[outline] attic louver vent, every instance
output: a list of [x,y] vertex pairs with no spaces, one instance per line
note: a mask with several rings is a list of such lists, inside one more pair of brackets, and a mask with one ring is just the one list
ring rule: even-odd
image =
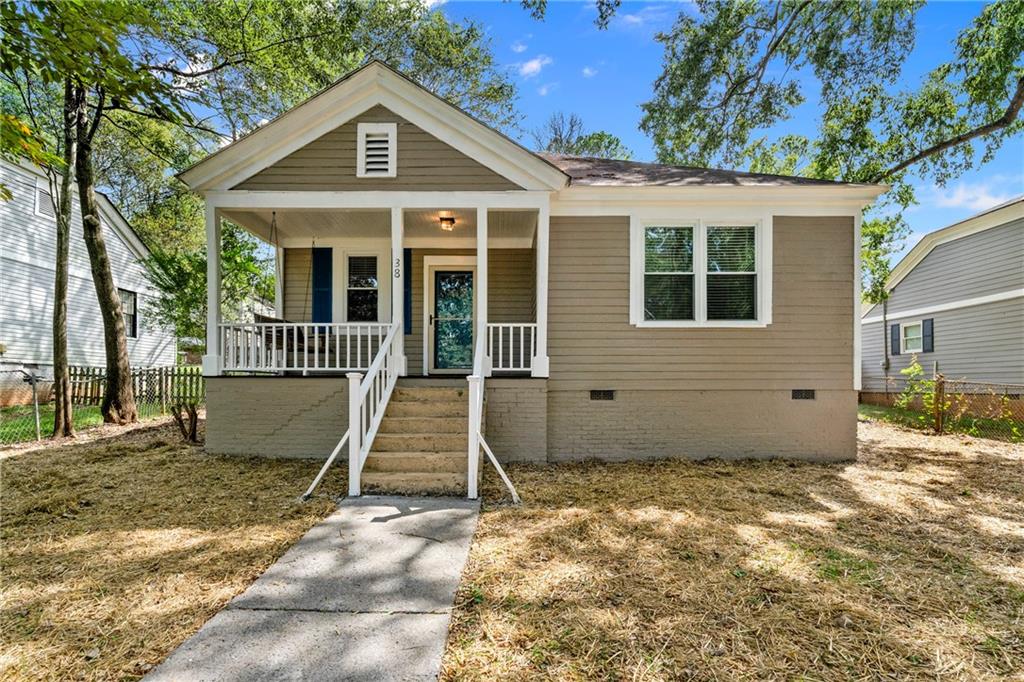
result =
[[396,177],[397,143],[397,125],[393,123],[362,123],[357,125],[357,177]]

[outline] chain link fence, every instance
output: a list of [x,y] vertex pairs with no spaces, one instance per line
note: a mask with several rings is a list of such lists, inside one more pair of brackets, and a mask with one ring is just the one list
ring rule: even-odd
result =
[[956,433],[1017,443],[1024,442],[1024,385],[1002,384],[949,378],[939,375],[924,377],[889,377],[885,391],[866,391],[861,393],[861,404],[884,408],[873,416],[938,433]]
[[[171,407],[180,402],[205,403],[205,385],[200,366],[168,366],[168,367],[132,368],[132,381],[139,419],[143,420],[171,414]],[[35,393],[35,401],[31,400],[31,393],[25,392],[26,402],[0,408],[0,447],[45,438],[52,434],[54,423],[54,409],[51,378],[34,375],[30,370],[5,371],[8,381],[19,377]],[[101,407],[105,385],[105,367],[71,367],[73,418],[76,432],[103,424]]]

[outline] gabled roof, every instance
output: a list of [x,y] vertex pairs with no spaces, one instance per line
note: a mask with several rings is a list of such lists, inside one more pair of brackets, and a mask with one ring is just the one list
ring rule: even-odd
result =
[[892,270],[886,284],[886,290],[891,291],[938,245],[1000,226],[1014,220],[1024,218],[1024,194],[1013,199],[980,212],[963,220],[925,235],[900,261]]
[[569,175],[573,186],[626,186],[631,187],[652,186],[673,187],[696,186],[775,187],[840,186],[873,187],[865,184],[840,182],[792,176],[752,173],[746,172],[589,157],[582,157],[545,153],[540,155]]
[[568,185],[568,177],[555,166],[383,63],[375,60],[345,76],[332,85],[240,139],[226,146],[180,173],[179,178],[195,191],[227,190],[376,105],[382,105],[454,148],[469,156],[527,190],[556,190]]

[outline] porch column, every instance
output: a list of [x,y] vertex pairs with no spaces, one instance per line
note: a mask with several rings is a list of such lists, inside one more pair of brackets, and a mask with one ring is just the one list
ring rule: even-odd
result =
[[[477,339],[482,338],[486,339],[488,318],[488,208],[477,207],[477,257],[476,280],[474,284],[476,301],[476,329]],[[489,359],[485,352],[483,376],[491,376]]]
[[531,375],[535,377],[549,377],[549,362],[547,346],[548,318],[549,244],[549,207],[545,205],[538,209],[538,217],[536,235],[536,284],[535,288],[536,304],[536,354],[532,361]]
[[206,347],[202,362],[203,376],[218,376],[221,372],[220,341],[219,333],[221,290],[221,270],[220,266],[221,232],[220,218],[214,205],[207,201],[205,208],[206,236],[207,240],[207,314]]
[[403,245],[404,239],[403,209],[392,207],[391,212],[391,254],[392,258],[391,317],[392,323],[400,326],[395,339],[396,351],[397,356],[400,360],[399,375],[404,377],[407,373],[407,362],[404,352],[404,279],[405,275],[404,270]]

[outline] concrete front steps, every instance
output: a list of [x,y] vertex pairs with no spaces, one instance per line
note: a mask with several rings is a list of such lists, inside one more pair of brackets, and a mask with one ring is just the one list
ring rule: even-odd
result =
[[453,380],[400,380],[393,393],[362,473],[362,486],[366,493],[398,494],[465,495],[467,478],[468,416],[468,389],[464,379]]

